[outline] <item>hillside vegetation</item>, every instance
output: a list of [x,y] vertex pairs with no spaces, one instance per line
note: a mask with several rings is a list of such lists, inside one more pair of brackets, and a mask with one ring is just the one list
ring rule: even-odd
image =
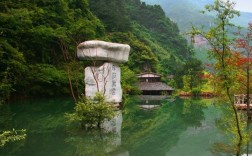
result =
[[[169,17],[175,22],[179,25],[178,26],[182,32],[186,32],[190,30],[192,24],[195,25],[204,25],[205,27],[209,26],[213,23],[214,15],[212,14],[201,14],[200,11],[204,10],[205,5],[214,3],[214,0],[162,0],[141,0],[148,4],[155,5],[161,5],[161,6],[168,17]],[[240,16],[233,19],[232,20],[233,23],[239,26],[243,27],[247,27],[247,24],[251,21],[252,15],[252,13],[245,12],[241,12]]]
[[[165,16],[165,13],[159,5],[148,5],[138,0],[132,0],[128,1],[122,0],[46,0],[29,0],[25,1],[3,0],[0,3],[0,93],[1,101],[6,101],[9,97],[19,96],[17,97],[69,95],[69,84],[71,81],[73,91],[76,96],[83,92],[83,70],[88,63],[76,60],[76,46],[80,43],[84,41],[96,39],[127,44],[131,46],[129,62],[123,65],[122,81],[124,92],[134,94],[137,89],[134,85],[137,81],[135,77],[135,73],[146,72],[156,72],[160,73],[165,77],[168,75],[175,75],[174,81],[170,82],[173,87],[183,87],[182,77],[190,72],[198,62],[194,57],[192,48],[188,45],[186,39],[181,36],[178,27],[172,20]],[[189,67],[187,62],[191,62]]]

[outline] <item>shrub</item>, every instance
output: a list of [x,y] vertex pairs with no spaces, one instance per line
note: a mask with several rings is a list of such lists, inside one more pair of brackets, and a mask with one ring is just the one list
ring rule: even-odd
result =
[[0,133],[0,147],[3,147],[6,143],[11,142],[13,142],[25,139],[26,137],[26,130],[22,129],[23,130],[17,130],[13,129],[12,131],[4,131]]
[[84,95],[76,104],[74,113],[67,113],[66,115],[66,119],[67,117],[69,123],[79,122],[81,126],[81,128],[92,127],[96,127],[101,128],[101,125],[104,120],[107,119],[109,120],[113,118],[116,114],[113,107],[112,103],[107,102],[106,103],[105,98],[101,93],[97,93],[93,99],[86,98]]
[[201,92],[201,90],[196,88],[193,88],[191,92],[193,96],[199,96]]

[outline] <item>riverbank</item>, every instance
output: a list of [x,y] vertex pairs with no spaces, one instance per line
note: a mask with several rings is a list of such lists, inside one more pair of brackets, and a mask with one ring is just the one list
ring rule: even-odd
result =
[[200,97],[209,98],[213,98],[215,96],[213,92],[205,92],[195,93],[197,94],[190,92],[185,92],[183,91],[178,94],[180,97]]

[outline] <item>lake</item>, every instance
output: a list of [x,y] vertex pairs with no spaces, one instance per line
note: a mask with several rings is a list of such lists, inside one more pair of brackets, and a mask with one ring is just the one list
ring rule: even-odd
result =
[[[123,110],[119,111],[116,118],[111,122],[106,122],[103,126],[105,130],[98,130],[80,131],[78,127],[70,127],[66,126],[65,113],[73,111],[74,104],[72,100],[66,98],[33,100],[14,102],[8,105],[1,106],[0,113],[0,126],[6,129],[27,129],[27,136],[26,140],[7,144],[4,148],[0,148],[0,156],[6,156],[10,155],[19,156],[87,156],[101,156],[105,155],[118,156],[201,156],[224,155],[233,155],[233,147],[230,138],[232,135],[228,133],[228,126],[224,123],[230,123],[222,119],[225,115],[223,110],[223,106],[219,106],[214,99],[184,99],[177,97],[168,97],[161,100],[144,97],[142,101],[139,97],[131,97],[126,99]],[[242,148],[242,152],[251,151],[251,147],[247,148]]]

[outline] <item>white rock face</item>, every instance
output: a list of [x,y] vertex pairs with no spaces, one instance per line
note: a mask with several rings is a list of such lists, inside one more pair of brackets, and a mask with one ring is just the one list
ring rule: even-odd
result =
[[93,98],[98,91],[105,95],[107,101],[109,102],[118,103],[122,102],[122,91],[120,82],[121,72],[120,67],[115,63],[106,63],[99,67],[86,67],[85,70],[85,93],[87,97]]
[[121,63],[129,61],[128,60],[129,53],[130,49],[130,46],[126,44],[122,44],[107,42],[95,40],[91,40],[93,41],[87,41],[82,43],[78,45],[77,50],[77,56],[79,59],[88,60],[105,60],[113,62]]
[[121,44],[101,41],[94,40],[92,41],[87,41],[82,43],[78,45],[77,50],[77,58],[85,60],[103,60],[108,62],[100,66],[90,66],[85,68],[85,93],[87,97],[93,98],[97,92],[101,92],[105,97],[108,102],[118,103],[122,102],[122,92],[120,80],[121,80],[121,71],[119,65],[119,63],[127,62],[130,50],[130,46],[125,44]]
[[[122,111],[120,110],[116,112],[117,114],[113,119],[109,120],[105,120],[102,125],[102,128],[108,132],[113,132],[113,134],[114,134],[112,138],[107,138],[111,140],[109,140],[107,145],[106,146],[106,150],[108,153],[113,151],[117,149],[121,144],[121,130],[123,119],[122,115]],[[118,154],[116,155],[118,156]]]

